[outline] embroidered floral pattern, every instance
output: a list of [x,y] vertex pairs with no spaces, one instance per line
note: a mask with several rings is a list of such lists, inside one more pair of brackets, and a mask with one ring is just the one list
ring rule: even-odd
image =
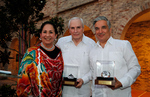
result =
[[[23,77],[20,79],[18,79],[17,86],[17,95],[22,97],[23,96],[32,95],[36,97],[40,95],[41,93],[41,97],[58,97],[60,96],[62,91],[61,90],[63,66],[63,61],[61,52],[59,53],[55,59],[52,59],[47,56],[41,49],[40,52],[40,65],[41,63],[40,69],[43,71],[39,73],[37,68],[39,60],[38,57],[38,50],[36,50],[40,47],[32,47],[34,48],[29,48],[25,54],[22,60],[18,74]],[[39,80],[41,84],[40,86],[39,84]],[[38,77],[40,77],[40,81],[39,79]]]

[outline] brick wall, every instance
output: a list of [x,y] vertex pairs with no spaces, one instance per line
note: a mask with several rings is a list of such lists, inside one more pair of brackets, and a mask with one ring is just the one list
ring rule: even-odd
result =
[[[64,33],[67,30],[67,26],[69,19],[75,16],[77,16],[83,18],[84,21],[86,26],[87,26],[94,32],[92,23],[93,21],[96,17],[101,15],[105,16],[111,21],[113,30],[113,37],[116,38],[120,39],[122,32],[127,23],[137,14],[145,10],[150,8],[150,0],[111,0],[72,0],[47,0],[47,4],[43,10],[44,14],[45,12],[45,17],[49,16],[48,18],[58,15],[58,16],[64,19],[65,29]],[[92,3],[86,3],[89,2],[90,2]],[[41,25],[41,23],[38,24]],[[90,1],[95,1],[93,2]],[[62,12],[60,11],[63,10]],[[66,12],[65,10],[66,8]],[[79,6],[80,5],[82,6]]]

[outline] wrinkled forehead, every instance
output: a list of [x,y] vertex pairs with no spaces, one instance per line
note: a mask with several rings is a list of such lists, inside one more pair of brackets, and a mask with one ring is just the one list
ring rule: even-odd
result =
[[104,20],[100,20],[96,22],[94,26],[97,27],[108,26],[107,23],[108,22]]
[[73,19],[75,20],[71,20],[70,23],[70,27],[80,27],[78,26],[82,27],[82,23],[80,19]]

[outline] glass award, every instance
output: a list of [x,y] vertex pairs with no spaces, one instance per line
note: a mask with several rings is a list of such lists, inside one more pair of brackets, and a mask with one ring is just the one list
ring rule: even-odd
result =
[[63,78],[63,85],[68,86],[76,86],[77,85],[78,71],[78,66],[73,65],[69,64],[70,65],[64,65]]
[[96,75],[95,84],[100,85],[114,86],[115,84],[114,73],[114,69],[115,65],[114,61],[105,61],[97,60],[96,63]]

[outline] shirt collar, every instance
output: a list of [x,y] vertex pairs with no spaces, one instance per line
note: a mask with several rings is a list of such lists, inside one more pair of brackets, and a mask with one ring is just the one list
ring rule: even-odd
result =
[[111,35],[106,44],[108,43],[112,44],[113,43],[113,39]]
[[82,42],[86,44],[88,44],[88,42],[85,35],[83,34]]
[[[88,44],[88,40],[87,42],[86,37],[83,33],[82,41],[80,41],[86,44]],[[74,42],[72,41],[72,37],[71,34],[68,40],[68,42]]]
[[[108,39],[106,44],[104,45],[112,44],[113,43],[113,39],[111,35],[109,39]],[[97,45],[101,47],[100,44],[99,40],[97,43]]]

